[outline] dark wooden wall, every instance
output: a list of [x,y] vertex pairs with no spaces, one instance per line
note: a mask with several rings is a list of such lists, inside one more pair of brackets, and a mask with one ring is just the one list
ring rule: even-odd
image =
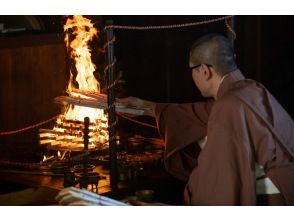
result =
[[[66,86],[67,69],[66,64],[66,52],[62,37],[56,34],[43,34],[35,35],[0,38],[0,108],[0,131],[15,130],[40,122],[58,114],[60,108],[54,102],[54,97],[58,96],[65,90]],[[38,144],[38,128],[12,135],[0,136],[0,145],[1,157],[16,157],[20,154],[28,155],[35,156],[33,152],[37,152]]]

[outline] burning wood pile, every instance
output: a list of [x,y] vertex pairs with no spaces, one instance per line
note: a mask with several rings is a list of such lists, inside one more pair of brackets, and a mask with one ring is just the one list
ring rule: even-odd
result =
[[[91,52],[89,45],[92,39],[96,36],[98,32],[89,19],[79,16],[73,16],[72,18],[68,18],[64,26],[65,36],[65,41],[68,52],[75,65],[76,75],[70,71],[70,77],[66,92],[68,96],[60,96],[55,98],[56,103],[65,105],[66,109],[57,119],[53,129],[39,129],[40,144],[50,149],[63,152],[80,151],[84,149],[83,135],[84,123],[84,118],[88,116],[90,120],[89,129],[89,139],[88,150],[101,150],[109,147],[108,115],[106,113],[108,109],[107,95],[100,93],[100,85],[94,75],[95,66],[91,59]],[[139,109],[124,106],[119,103],[115,103],[115,107],[117,112],[133,114],[134,115],[142,115],[147,109]]]
[[[91,59],[91,55],[89,46],[89,42],[96,36],[98,32],[89,19],[85,18],[82,16],[73,16],[72,18],[68,18],[66,24],[64,25],[65,37],[65,42],[71,58],[74,60],[77,74],[74,80],[73,77],[73,73],[70,72],[71,75],[67,89],[68,96],[57,97],[55,101],[58,103],[62,102],[67,104],[65,112],[58,117],[55,125],[52,130],[46,129],[40,129],[40,145],[46,145],[49,149],[69,151],[78,151],[83,149],[83,130],[84,126],[83,122],[85,117],[90,117],[89,136],[89,149],[102,149],[108,147],[108,141],[109,137],[108,130],[108,119],[105,110],[107,106],[106,95],[100,93],[100,87],[99,83],[94,76],[95,66]],[[89,105],[89,103],[97,103],[94,105]]]
[[[92,108],[96,108],[100,109],[107,110],[108,106],[107,101],[107,97],[105,94],[88,91],[84,91],[79,89],[73,89],[71,94],[68,95],[70,96],[60,96],[55,98],[55,102],[59,104],[68,104],[87,107]],[[116,112],[125,113],[135,115],[143,115],[145,110],[146,111],[150,111],[150,109],[139,109],[135,107],[131,106],[126,106],[121,103],[115,103]]]
[[[56,122],[56,124],[53,130],[45,129],[40,129],[40,144],[45,145],[50,145],[50,149],[61,150],[65,150],[78,151],[82,150],[84,146],[83,139],[83,132],[84,126],[83,122],[74,120],[70,120],[66,119],[63,115],[60,115]],[[91,138],[89,140],[89,149],[99,148],[100,149],[108,145],[108,139],[107,123],[107,118],[96,119],[96,123],[90,123],[89,129]]]

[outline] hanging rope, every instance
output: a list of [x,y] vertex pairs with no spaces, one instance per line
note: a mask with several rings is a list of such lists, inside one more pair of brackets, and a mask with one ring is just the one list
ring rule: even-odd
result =
[[150,30],[167,29],[184,28],[186,27],[202,25],[206,24],[213,23],[231,18],[234,16],[223,16],[225,17],[221,17],[209,20],[197,22],[193,22],[181,24],[166,25],[152,26],[133,26],[115,25],[109,25],[104,27],[104,31],[108,29],[115,29],[134,30]]
[[[116,39],[114,35],[113,38],[109,41],[107,41],[107,42],[103,47],[104,52],[110,44],[114,43]],[[105,28],[105,30],[106,30],[106,29]]]
[[[114,57],[114,59],[112,63],[108,65],[106,65],[104,69],[104,73],[107,74],[108,70],[108,69],[113,68],[116,62],[116,57]],[[107,91],[108,90],[115,86],[117,82],[115,79],[114,82],[106,87]],[[115,37],[113,37],[113,39],[105,44],[104,48],[107,48],[111,43],[115,42]],[[108,108],[109,109],[111,106],[108,107]]]
[[0,136],[9,135],[15,134],[18,133],[32,129],[40,126],[50,122],[51,121],[55,120],[58,116],[59,115],[55,116],[49,119],[33,125],[31,125],[27,127],[16,130],[8,131],[4,131],[0,132]]
[[[31,163],[29,162],[20,162],[12,161],[4,159],[0,159],[0,166],[4,166],[16,168],[33,169],[39,168],[41,166],[39,165],[45,166],[49,166],[55,163],[60,162],[58,161],[54,161],[36,162]],[[76,155],[64,160],[59,161],[63,163],[70,162],[78,162],[82,160],[84,156],[91,154],[88,152],[84,152],[77,155]]]
[[236,33],[233,29],[228,22],[228,19],[225,19],[225,24],[227,28],[232,35],[234,40],[236,39]]
[[[31,125],[27,127],[16,130],[8,131],[4,131],[0,132],[0,136],[10,135],[18,133],[35,128],[50,122],[54,120],[58,117],[58,115],[39,123],[32,125]],[[126,116],[125,115],[120,113],[115,113],[125,119],[141,125],[151,128],[157,129],[157,126],[149,125],[151,124],[141,122],[139,121]],[[113,126],[118,122],[116,120]]]

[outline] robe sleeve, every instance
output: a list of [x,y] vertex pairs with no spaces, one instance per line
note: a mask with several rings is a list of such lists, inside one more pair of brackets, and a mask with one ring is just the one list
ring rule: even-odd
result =
[[213,104],[212,100],[204,102],[181,104],[172,104],[160,103],[156,104],[156,120],[158,127],[160,136],[164,139],[166,147],[164,157],[165,166],[168,172],[179,179],[185,181],[187,181],[191,171],[195,166],[197,161],[197,157],[200,151],[197,141],[206,136],[206,132],[208,117]]

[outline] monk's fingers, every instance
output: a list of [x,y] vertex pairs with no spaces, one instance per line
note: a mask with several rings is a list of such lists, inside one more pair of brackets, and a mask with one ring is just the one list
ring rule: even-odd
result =
[[128,98],[117,99],[118,101],[116,102],[123,104],[127,106],[140,107],[141,107],[142,103],[143,104],[142,100],[136,97],[126,97]]

